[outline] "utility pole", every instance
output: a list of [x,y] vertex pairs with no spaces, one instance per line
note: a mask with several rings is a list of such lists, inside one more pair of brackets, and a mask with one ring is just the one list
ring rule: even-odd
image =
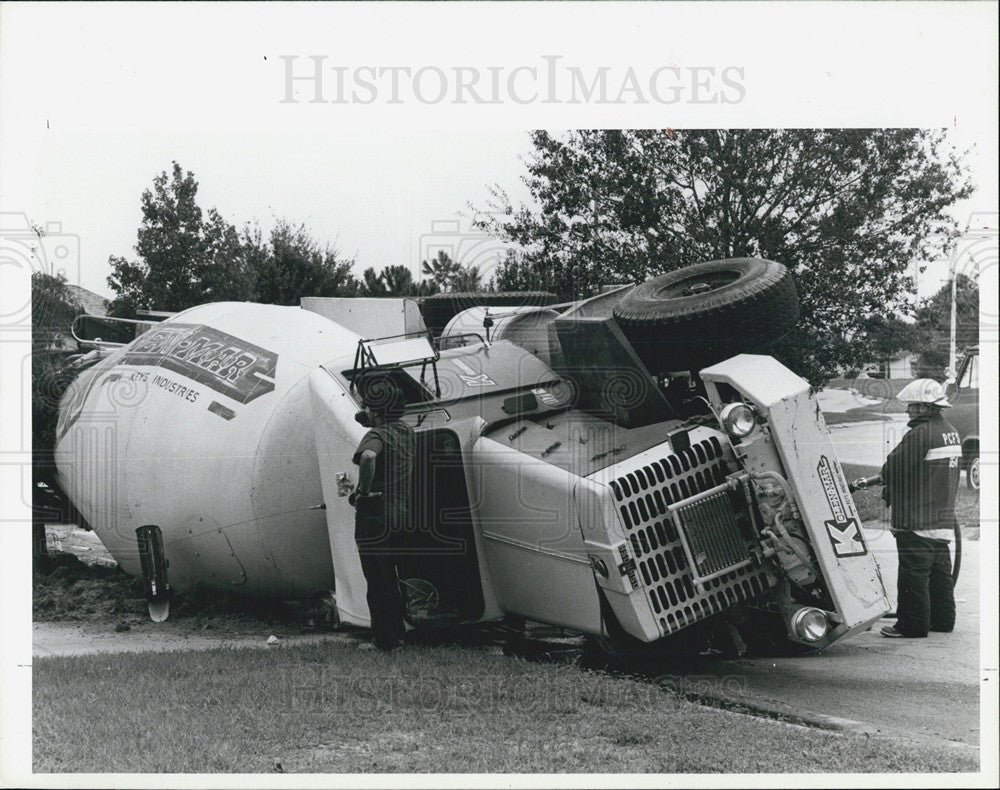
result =
[[[948,367],[946,373],[946,384],[952,384],[956,379],[956,361],[957,351],[956,347],[957,311],[956,305],[957,299],[957,254],[951,254],[949,273],[951,286],[950,301],[950,326],[949,359]],[[968,231],[968,222],[963,237]]]

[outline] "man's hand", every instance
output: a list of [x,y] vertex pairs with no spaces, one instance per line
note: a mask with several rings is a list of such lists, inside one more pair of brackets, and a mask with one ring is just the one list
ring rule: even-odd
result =
[[857,478],[849,483],[849,490],[853,491],[858,490],[867,490],[870,486],[883,485],[880,474],[875,476],[866,478]]
[[382,492],[373,492],[363,493],[357,489],[349,495],[348,500],[349,504],[353,507],[356,507],[358,499],[366,499],[380,497],[382,496]]

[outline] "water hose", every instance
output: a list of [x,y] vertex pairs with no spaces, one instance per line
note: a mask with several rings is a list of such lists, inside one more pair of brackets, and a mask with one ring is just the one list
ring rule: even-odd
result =
[[[953,586],[957,585],[960,573],[962,557],[962,537],[961,526],[956,519],[953,530],[955,539],[955,547],[952,571],[951,575]],[[849,483],[849,491],[854,492],[858,490],[866,490],[870,485],[882,485],[881,477],[878,475],[868,478],[860,478]]]

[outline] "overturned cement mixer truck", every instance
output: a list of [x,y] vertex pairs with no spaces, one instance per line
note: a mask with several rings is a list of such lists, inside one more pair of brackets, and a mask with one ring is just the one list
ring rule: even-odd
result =
[[799,316],[793,277],[781,264],[757,258],[700,263],[576,303],[485,307],[476,298],[441,327],[441,306],[465,307],[454,293],[425,300],[430,330],[385,338],[362,337],[334,321],[305,309],[246,303],[208,303],[171,316],[118,348],[103,344],[63,398],[56,434],[60,485],[124,570],[143,579],[152,618],[166,618],[171,594],[200,584],[228,592],[291,598],[334,592],[341,621],[367,627],[369,616],[348,498],[357,476],[351,457],[365,429],[356,421],[358,377],[376,372],[391,378],[407,397],[405,418],[418,435],[417,478],[400,575],[413,628],[521,618],[589,634],[608,652],[662,648],[719,630],[749,644],[765,633],[819,649],[867,627],[891,608],[825,423],[807,382],[770,357],[751,353],[786,332]]

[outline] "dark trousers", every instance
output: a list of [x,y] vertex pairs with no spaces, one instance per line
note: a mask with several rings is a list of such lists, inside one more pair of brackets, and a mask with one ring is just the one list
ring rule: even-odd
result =
[[396,567],[402,532],[392,518],[387,518],[382,498],[358,499],[356,514],[355,537],[357,543],[363,572],[367,583],[367,601],[370,611],[374,643],[380,648],[388,649],[399,642],[405,634],[404,617],[404,604],[400,589]]
[[956,611],[951,573],[952,568],[950,551],[948,542],[926,538],[911,532],[902,531],[895,534],[899,558],[897,620],[896,629],[907,636],[916,637],[927,636],[928,630],[952,632],[955,624]]

